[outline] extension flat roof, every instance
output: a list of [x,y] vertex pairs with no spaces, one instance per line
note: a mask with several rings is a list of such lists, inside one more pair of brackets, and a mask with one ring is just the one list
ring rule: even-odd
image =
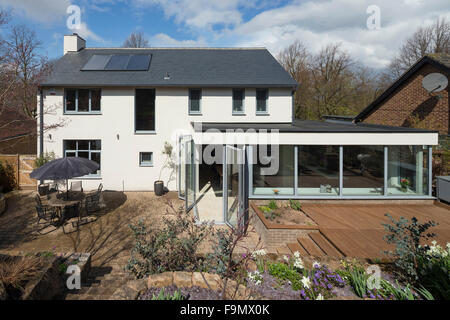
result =
[[436,133],[439,131],[426,130],[403,127],[398,127],[360,123],[343,123],[308,120],[300,120],[296,119],[291,123],[236,123],[204,122],[202,124],[202,133],[210,129],[216,129],[222,132],[229,130],[234,130],[241,129],[245,131],[251,129],[279,130],[279,132],[306,133]]
[[[282,67],[266,48],[142,48],[138,49],[122,48],[86,48],[76,52],[68,52],[55,63],[53,71],[42,84],[41,87],[74,86],[88,86],[103,87],[107,86],[126,87],[151,86],[230,87],[237,86],[260,87],[297,87],[297,82]],[[93,55],[151,55],[151,61],[148,70],[131,70],[120,71],[104,70],[81,70]]]

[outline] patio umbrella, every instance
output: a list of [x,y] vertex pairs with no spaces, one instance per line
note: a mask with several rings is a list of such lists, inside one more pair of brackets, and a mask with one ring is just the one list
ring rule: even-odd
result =
[[88,174],[94,171],[99,169],[99,164],[94,161],[85,158],[77,157],[66,157],[51,161],[36,169],[31,172],[30,177],[34,179],[41,180],[66,180],[67,190],[68,193],[68,189],[67,180],[76,177],[80,177]]

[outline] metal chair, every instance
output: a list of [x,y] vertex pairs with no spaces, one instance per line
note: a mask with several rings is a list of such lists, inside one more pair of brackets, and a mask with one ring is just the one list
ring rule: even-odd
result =
[[96,191],[101,192],[103,188],[103,187],[102,183],[100,183],[98,187],[98,190]]
[[63,232],[63,233],[67,233],[64,227],[65,227],[67,220],[68,220],[75,217],[79,218],[77,222],[72,222],[72,225],[78,227],[80,223],[81,217],[80,203],[76,203],[76,204],[64,207],[62,211],[61,216],[60,225],[62,226]]
[[83,192],[82,183],[82,181],[72,181],[70,187],[70,191],[72,191]]
[[41,220],[43,220],[49,224],[52,224],[54,219],[58,216],[58,212],[57,212],[56,208],[49,206],[38,205],[34,208],[36,208],[37,216],[38,216],[37,220],[37,224],[39,225]]
[[101,190],[99,185],[99,190],[98,190],[94,193],[86,196],[85,201],[85,209],[87,213],[99,211],[100,209],[100,202]]

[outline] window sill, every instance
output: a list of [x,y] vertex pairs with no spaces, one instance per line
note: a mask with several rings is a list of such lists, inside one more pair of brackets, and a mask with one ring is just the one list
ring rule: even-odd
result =
[[189,116],[202,116],[202,113],[201,112],[195,113],[197,112],[189,112]]
[[67,112],[67,111],[62,114],[67,115],[102,115],[102,112],[79,112],[73,111],[73,112],[71,111]]
[[154,165],[152,164],[140,164],[139,167],[154,167]]
[[232,115],[235,116],[246,116],[245,112],[233,112]]
[[267,112],[258,112],[257,111],[256,116],[269,116],[271,115]]
[[138,130],[140,131],[135,131],[134,134],[139,135],[155,135],[156,133],[156,131],[154,130],[144,131],[146,130]]
[[90,176],[85,176],[69,179],[70,180],[101,180],[102,178],[102,176],[100,175],[94,175]]

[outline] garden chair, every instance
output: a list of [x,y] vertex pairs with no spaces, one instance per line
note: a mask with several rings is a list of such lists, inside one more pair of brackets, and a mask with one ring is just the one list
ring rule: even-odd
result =
[[82,181],[72,181],[70,187],[70,191],[83,192],[82,183]]
[[67,233],[65,229],[65,225],[67,224],[67,220],[68,220],[75,217],[79,218],[77,222],[72,222],[72,225],[78,227],[80,223],[81,217],[80,203],[64,207],[61,217],[60,224],[62,226],[63,232],[64,234],[68,234]]
[[85,201],[85,209],[87,213],[95,212],[100,210],[100,200],[101,192],[102,191],[98,190],[94,193],[86,196]]
[[47,222],[48,224],[52,224],[54,219],[57,217],[57,211],[56,209],[52,207],[40,206],[36,206],[36,211],[38,216],[37,223],[38,224],[40,224],[40,221],[43,220]]

